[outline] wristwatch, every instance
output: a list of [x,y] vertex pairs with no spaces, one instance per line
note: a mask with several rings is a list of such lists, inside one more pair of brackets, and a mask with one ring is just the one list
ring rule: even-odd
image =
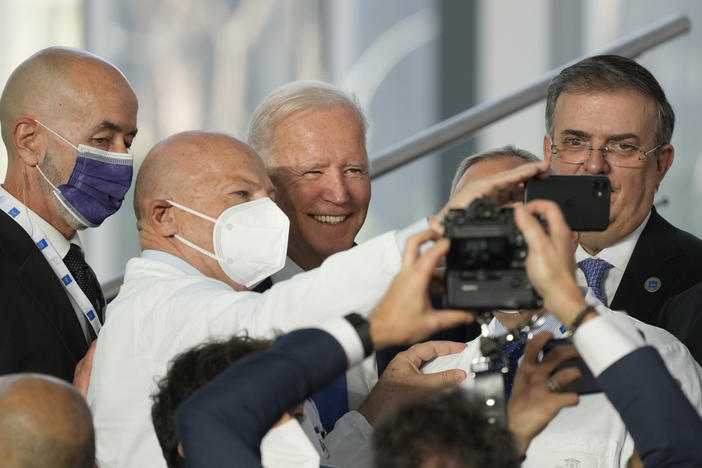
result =
[[362,343],[365,357],[369,356],[373,351],[373,345],[370,334],[368,321],[358,313],[353,312],[343,317],[355,328]]

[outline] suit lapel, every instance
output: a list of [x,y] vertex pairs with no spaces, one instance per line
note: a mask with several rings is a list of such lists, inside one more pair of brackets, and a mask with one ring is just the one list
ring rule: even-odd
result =
[[8,237],[8,242],[17,253],[17,257],[20,261],[16,273],[17,280],[36,305],[30,309],[22,312],[34,314],[37,326],[54,330],[66,349],[77,362],[87,351],[88,346],[80,324],[66,292],[53,270],[39,250],[19,225],[12,220],[3,212],[2,228]]
[[[614,298],[609,306],[613,309],[626,311],[630,315],[644,322],[649,322],[653,313],[661,307],[670,290],[673,286],[677,275],[675,259],[683,255],[676,241],[674,228],[658,214],[654,207],[648,222],[637,242]],[[652,278],[658,278],[660,288],[655,291],[650,291],[645,288],[646,283]]]

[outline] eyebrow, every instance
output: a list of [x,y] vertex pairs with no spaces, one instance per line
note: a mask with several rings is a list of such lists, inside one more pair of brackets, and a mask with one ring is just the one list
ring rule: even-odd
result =
[[[233,175],[233,180],[226,181],[226,183],[231,185],[236,184],[241,184],[245,185],[249,189],[257,189],[262,186],[259,183],[248,178],[236,175]],[[275,188],[267,191],[270,192],[271,190],[275,191]]]
[[[639,140],[639,136],[633,133],[624,133],[626,134],[613,135],[609,135],[605,137],[607,141],[620,141],[630,139],[634,139]],[[577,137],[587,139],[591,139],[592,135],[586,132],[580,130],[570,129],[566,129],[560,133],[563,135],[569,135]]]
[[[98,125],[93,129],[93,133],[97,132],[97,131],[106,129],[108,130],[112,130],[119,133],[123,131],[122,127],[110,121],[104,120]],[[135,128],[135,129],[126,134],[128,135],[135,136],[139,130]]]
[[[304,164],[296,167],[297,170],[302,171],[308,171],[326,168],[331,166],[327,163],[310,163],[308,164]],[[341,167],[368,167],[369,165],[365,161],[361,160],[357,160],[346,163]]]

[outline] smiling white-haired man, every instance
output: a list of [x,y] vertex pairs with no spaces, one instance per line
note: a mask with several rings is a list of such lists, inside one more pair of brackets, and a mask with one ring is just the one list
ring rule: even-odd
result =
[[[291,221],[286,263],[284,268],[256,288],[262,292],[272,284],[289,278],[298,273],[316,268],[330,255],[351,248],[366,216],[371,195],[371,189],[366,142],[367,120],[355,97],[329,84],[317,81],[296,81],[284,85],[271,92],[254,111],[249,124],[248,141],[261,157],[276,188],[276,202]],[[346,378],[342,376],[326,390],[314,397],[325,427],[330,431],[336,420],[349,409]]]
[[299,81],[283,85],[269,94],[253,113],[249,126],[248,141],[261,157],[277,190],[276,202],[291,220],[287,270],[292,274],[318,267],[329,255],[350,248],[365,219],[371,195],[368,158],[366,150],[366,119],[354,97],[329,84],[315,81]]

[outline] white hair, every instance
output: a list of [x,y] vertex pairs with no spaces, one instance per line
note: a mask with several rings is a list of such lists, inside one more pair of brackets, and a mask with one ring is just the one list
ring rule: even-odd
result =
[[271,92],[254,111],[250,120],[247,137],[248,143],[259,155],[268,168],[273,164],[272,144],[275,130],[279,124],[294,114],[305,113],[317,109],[342,107],[347,109],[356,116],[365,138],[368,125],[366,118],[355,95],[345,92],[330,84],[319,81],[296,81],[284,85]]

